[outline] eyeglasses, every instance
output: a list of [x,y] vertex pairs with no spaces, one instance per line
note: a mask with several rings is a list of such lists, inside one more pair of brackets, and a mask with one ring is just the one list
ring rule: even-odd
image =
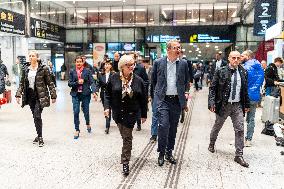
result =
[[177,47],[170,47],[175,50],[180,50],[182,48],[179,46],[175,46]]
[[234,60],[240,60],[242,58],[240,57],[230,57]]
[[136,64],[125,64],[125,66],[127,66],[129,68],[134,66]]

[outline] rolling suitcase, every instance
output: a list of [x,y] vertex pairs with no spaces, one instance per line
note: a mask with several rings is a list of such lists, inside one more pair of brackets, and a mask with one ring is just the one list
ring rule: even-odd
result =
[[270,121],[272,123],[277,123],[279,119],[279,112],[280,102],[280,98],[276,98],[272,96],[265,96],[263,108],[261,119],[263,122]]

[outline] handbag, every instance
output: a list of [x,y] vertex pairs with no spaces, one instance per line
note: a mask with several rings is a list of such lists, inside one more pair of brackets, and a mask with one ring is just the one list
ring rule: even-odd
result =
[[276,86],[273,86],[271,89],[270,97],[271,96],[272,96],[276,98],[280,97],[281,95],[281,91],[280,87]]

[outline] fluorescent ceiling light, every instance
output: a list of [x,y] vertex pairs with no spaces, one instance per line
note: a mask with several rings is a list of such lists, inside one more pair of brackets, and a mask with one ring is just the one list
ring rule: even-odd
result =
[[12,2],[1,2],[0,5],[5,4],[9,4],[22,3],[22,1],[14,1]]

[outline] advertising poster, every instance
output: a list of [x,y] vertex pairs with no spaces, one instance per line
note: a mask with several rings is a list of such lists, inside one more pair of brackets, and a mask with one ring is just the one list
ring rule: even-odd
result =
[[103,60],[104,56],[104,55],[106,52],[106,47],[105,43],[94,43],[93,46],[93,62],[97,64]]

